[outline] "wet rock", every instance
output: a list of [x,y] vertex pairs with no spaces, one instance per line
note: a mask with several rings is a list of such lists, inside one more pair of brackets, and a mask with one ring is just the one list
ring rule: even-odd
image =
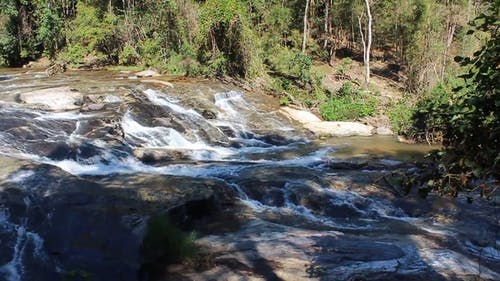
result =
[[23,93],[19,95],[19,100],[24,103],[32,105],[41,105],[51,110],[67,110],[76,109],[80,107],[76,104],[81,102],[83,97],[81,93],[77,92],[66,86],[67,87],[47,88],[49,89],[37,90],[27,93]]
[[145,70],[143,71],[142,71],[135,73],[135,76],[140,77],[157,77],[161,75],[157,72],[153,70]]
[[289,143],[293,142],[289,139],[281,135],[277,134],[269,134],[259,137],[256,138],[260,140],[261,140],[268,144],[279,146],[291,144]]
[[207,119],[216,119],[217,115],[216,112],[213,111],[208,109],[203,109],[201,113],[204,118]]
[[[80,273],[89,276],[94,276],[98,280],[136,280],[143,261],[141,249],[147,217],[171,210],[173,217],[181,223],[187,220],[198,219],[208,213],[215,214],[219,209],[228,207],[234,200],[234,191],[221,181],[167,176],[145,175],[120,175],[112,177],[83,179],[66,173],[58,168],[47,165],[32,165],[21,168],[31,172],[20,181],[0,181],[0,207],[9,209],[7,225],[4,220],[0,229],[1,249],[0,264],[6,264],[14,255],[14,246],[18,235],[25,235],[21,239],[26,242],[23,252],[23,280],[59,280],[60,276],[73,276]],[[35,248],[34,244],[40,236],[40,248]],[[56,263],[59,269],[57,274],[53,267]]]
[[360,123],[354,122],[328,122],[311,122],[304,125],[305,128],[320,136],[346,137],[347,136],[370,136],[373,134],[374,128]]
[[99,111],[103,109],[105,105],[101,103],[95,103],[87,105],[82,108],[82,111]]
[[102,96],[93,94],[89,95],[87,95],[83,98],[83,102],[86,103],[97,103],[101,102],[102,98]]
[[134,150],[133,154],[137,158],[143,162],[148,164],[169,162],[185,160],[189,160],[190,159],[188,151],[183,151],[176,149],[177,150],[170,149],[166,149],[156,148],[158,149],[150,148],[139,148]]

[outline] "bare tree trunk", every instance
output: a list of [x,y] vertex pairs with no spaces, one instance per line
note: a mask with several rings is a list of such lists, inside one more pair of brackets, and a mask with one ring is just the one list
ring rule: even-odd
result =
[[365,36],[362,28],[361,17],[358,17],[358,22],[361,35],[361,37],[363,45],[363,56],[365,68],[365,82],[366,86],[368,86],[370,81],[370,52],[372,41],[372,17],[370,9],[370,5],[369,0],[365,0],[366,7],[368,20],[367,27],[367,34],[366,39],[365,41]]
[[325,14],[324,29],[325,37],[324,42],[324,46],[322,46],[326,49],[328,42],[328,38],[330,37],[329,28],[329,24],[330,20],[329,16],[330,4],[331,0],[325,0]]
[[304,14],[304,23],[303,36],[302,49],[302,53],[304,53],[305,55],[306,49],[307,40],[308,34],[308,18],[309,6],[310,0],[306,0],[306,4]]

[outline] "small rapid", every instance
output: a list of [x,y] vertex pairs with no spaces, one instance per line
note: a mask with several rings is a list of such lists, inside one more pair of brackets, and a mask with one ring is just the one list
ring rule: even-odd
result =
[[[130,79],[117,79],[116,73],[82,73],[78,72],[54,78],[44,77],[38,73],[11,73],[0,76],[0,158],[11,166],[0,172],[0,281],[51,280],[63,272],[80,275],[78,264],[84,264],[98,272],[104,272],[115,278],[118,271],[124,271],[119,280],[132,280],[131,266],[119,259],[137,255],[139,251],[123,253],[111,261],[105,259],[111,254],[93,244],[104,239],[109,250],[126,251],[117,241],[122,240],[135,245],[141,245],[137,233],[150,214],[144,211],[164,199],[176,207],[180,198],[202,196],[213,185],[230,189],[212,198],[236,196],[238,211],[250,224],[257,221],[294,232],[300,230],[315,236],[324,233],[340,233],[349,239],[360,240],[362,246],[377,238],[372,250],[382,255],[384,246],[397,247],[387,260],[363,260],[350,264],[342,262],[332,272],[347,279],[361,272],[426,272],[431,268],[443,268],[436,261],[448,263],[466,274],[473,272],[473,257],[484,256],[488,266],[499,262],[498,249],[490,243],[465,240],[445,225],[434,223],[432,214],[413,212],[409,203],[389,192],[380,192],[378,184],[388,172],[400,168],[417,169],[412,165],[391,157],[371,158],[361,152],[346,160],[343,154],[350,144],[340,145],[333,140],[314,140],[309,134],[279,113],[277,105],[263,97],[213,82],[175,83],[173,88],[156,87]],[[68,110],[55,110],[21,100],[21,94],[69,85],[77,98]],[[427,246],[435,235],[453,240],[454,251],[443,251]],[[362,252],[355,242],[348,242],[347,252]],[[485,272],[487,278],[498,276],[494,268]],[[415,237],[422,237],[422,246],[410,241]],[[163,182],[171,180],[182,185],[173,187]],[[117,271],[103,270],[99,262]],[[192,186],[203,186],[188,194]],[[108,240],[110,233],[119,238]]]

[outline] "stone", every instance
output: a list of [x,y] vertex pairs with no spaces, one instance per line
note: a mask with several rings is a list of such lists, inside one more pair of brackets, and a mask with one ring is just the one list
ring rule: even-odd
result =
[[104,104],[100,103],[93,103],[95,104],[90,104],[86,106],[85,106],[84,110],[89,111],[98,111],[103,109],[104,108]]
[[280,107],[280,112],[287,117],[298,122],[302,124],[305,124],[313,122],[321,122],[321,119],[312,113],[311,112],[302,110],[294,109],[290,107]]
[[19,100],[24,103],[32,105],[40,105],[50,110],[70,110],[79,108],[78,103],[81,103],[83,97],[81,93],[73,90],[67,86],[62,87],[52,88],[32,91],[25,93],[19,94]]
[[165,86],[172,88],[174,88],[174,85],[171,83],[170,82],[156,79],[144,79],[139,81],[142,83],[148,83],[157,84]]
[[161,162],[172,161],[189,160],[188,152],[183,153],[183,151],[175,150],[171,149],[153,148],[139,148],[135,149],[133,153],[135,157],[145,163],[157,163]]
[[157,77],[161,75],[157,72],[153,70],[145,70],[143,71],[142,71],[135,73],[135,76],[140,77]]
[[392,130],[390,128],[386,127],[378,127],[376,130],[376,134],[381,135],[392,135],[394,134]]
[[361,123],[355,122],[330,122],[324,121],[322,122],[312,122],[304,124],[305,128],[311,131],[315,134],[321,136],[343,137],[350,136],[372,136],[374,128],[372,126],[368,126]]

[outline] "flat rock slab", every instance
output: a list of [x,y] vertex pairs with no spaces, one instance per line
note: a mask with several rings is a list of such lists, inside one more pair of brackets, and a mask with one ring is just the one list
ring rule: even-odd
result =
[[302,124],[305,124],[313,122],[321,122],[322,120],[311,112],[302,110],[295,109],[288,107],[281,107],[280,112],[289,118],[298,122]]
[[135,76],[140,77],[156,77],[161,75],[157,72],[153,70],[145,70],[143,71],[142,71],[135,73]]
[[64,87],[60,87],[37,90],[25,93],[19,94],[19,100],[24,103],[32,105],[40,105],[50,110],[69,110],[76,109],[80,107],[76,104],[81,101],[84,96],[80,93],[69,88],[71,87],[66,86]]
[[361,123],[353,122],[332,122],[322,121],[320,122],[311,122],[303,125],[305,128],[311,131],[315,134],[321,136],[332,136],[336,137],[357,136],[372,136],[374,129],[374,127],[365,125]]

